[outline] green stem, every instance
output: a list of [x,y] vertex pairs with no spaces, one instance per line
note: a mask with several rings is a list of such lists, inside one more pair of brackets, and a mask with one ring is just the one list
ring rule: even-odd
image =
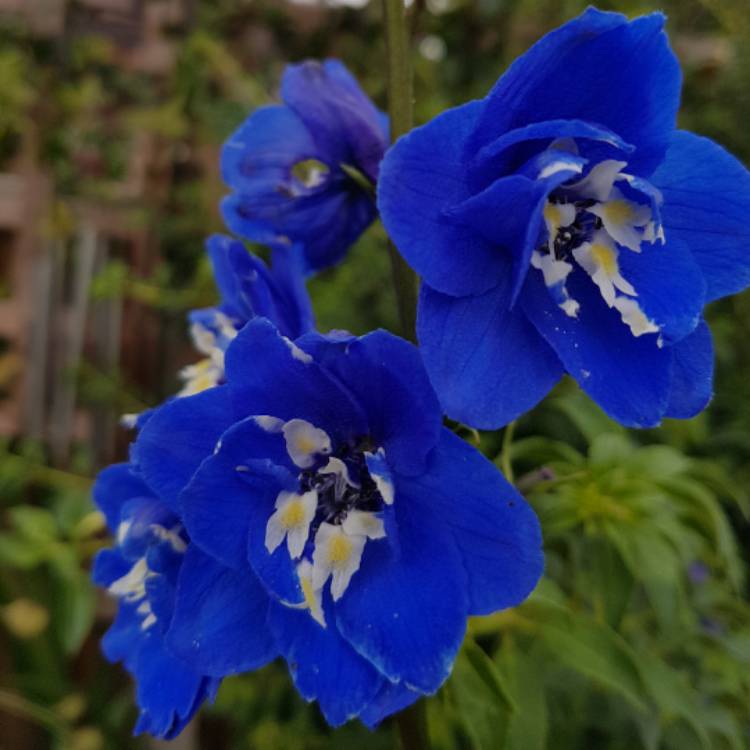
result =
[[503,436],[500,460],[501,468],[507,480],[512,484],[514,480],[511,455],[512,447],[512,443],[515,430],[515,422],[510,422],[505,429]]
[[[391,137],[394,141],[413,127],[413,99],[410,57],[410,37],[406,20],[403,0],[382,0],[388,63],[388,94]],[[401,325],[403,335],[411,340],[415,339],[418,278],[400,255],[392,242],[389,242],[389,251]]]
[[401,744],[401,750],[429,750],[429,742],[424,698],[398,714],[396,718]]

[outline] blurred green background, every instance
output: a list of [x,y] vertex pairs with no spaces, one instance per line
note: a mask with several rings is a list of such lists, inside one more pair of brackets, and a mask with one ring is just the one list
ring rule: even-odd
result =
[[[220,230],[218,148],[251,108],[272,99],[284,64],[307,57],[339,56],[356,74],[369,94],[384,108],[384,50],[378,1],[288,3],[270,0],[0,0],[0,647],[0,750],[143,748],[161,744],[129,737],[134,715],[132,687],[123,671],[104,662],[97,647],[114,607],[87,582],[92,555],[107,542],[102,520],[89,502],[90,479],[104,464],[126,456],[128,434],[117,426],[119,415],[155,404],[178,389],[177,369],[195,359],[186,336],[185,311],[216,301],[202,245],[207,234]],[[640,433],[626,432],[601,415],[570,383],[563,383],[540,407],[503,433],[464,434],[514,477],[542,518],[547,554],[547,576],[526,605],[474,621],[452,678],[427,707],[433,747],[485,750],[739,750],[750,747],[750,609],[746,582],[750,467],[750,293],[714,305],[709,312],[717,349],[716,399],[706,413],[694,420]],[[570,0],[413,0],[409,7],[413,34],[417,121],[484,93],[513,58],[545,32],[581,11],[587,3]],[[669,32],[686,77],[680,125],[716,139],[750,165],[750,10],[747,0],[667,0],[661,3],[623,1],[600,4],[632,15],[660,8],[669,14]],[[334,732],[297,696],[283,667],[274,665],[255,674],[227,679],[216,700],[172,747],[247,750],[398,747],[396,731],[388,722],[372,734],[356,723]],[[395,327],[395,309],[382,227],[374,226],[352,250],[346,263],[310,282],[320,329]]]

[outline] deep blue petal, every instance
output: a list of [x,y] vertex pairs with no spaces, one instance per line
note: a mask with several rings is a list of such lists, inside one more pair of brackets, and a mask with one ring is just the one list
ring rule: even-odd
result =
[[281,92],[283,100],[305,123],[322,153],[337,164],[345,163],[358,168],[375,183],[378,175],[378,167],[387,143],[387,137],[380,114],[341,62],[327,59],[324,63],[309,61],[287,67],[282,81]]
[[93,582],[100,586],[108,587],[115,581],[127,574],[132,567],[133,562],[127,559],[116,549],[103,549],[98,552],[95,558],[92,573],[92,578]]
[[693,417],[702,411],[709,403],[713,394],[713,385],[714,353],[710,329],[704,320],[702,321],[693,333],[670,348],[673,358],[673,375],[668,408],[665,416],[685,419]]
[[270,415],[286,420],[297,418],[304,419],[327,432],[333,440],[347,440],[367,434],[367,422],[362,412],[342,386],[324,371],[310,356],[282,337],[268,321],[257,319],[247,324],[232,343],[226,354],[226,375],[233,403],[242,416],[259,415]]
[[690,248],[706,279],[708,301],[741,291],[750,285],[750,174],[743,165],[719,146],[708,139],[686,132],[679,131],[674,134],[664,161],[652,177],[652,181],[662,192],[664,199],[662,210],[665,233],[668,241],[681,240]]
[[107,660],[111,662],[122,662],[131,673],[135,668],[138,650],[143,638],[144,632],[141,628],[142,617],[136,613],[136,605],[121,602],[114,621],[103,637],[101,643],[102,652]]
[[395,504],[399,535],[399,554],[384,540],[370,541],[366,544],[360,567],[343,596],[336,604],[336,620],[341,634],[367,659],[392,681],[401,681],[407,686],[426,693],[434,693],[447,677],[464,636],[468,606],[466,576],[461,557],[450,532],[435,513],[429,499],[421,496],[401,496],[397,477]]
[[564,371],[559,359],[518,307],[509,310],[510,273],[507,273],[498,287],[480,296],[456,298],[438,293],[423,284],[419,300],[418,334],[425,363],[444,410],[451,418],[480,429],[495,429],[513,420],[536,405],[558,381]]
[[507,482],[498,469],[477,450],[447,429],[443,428],[440,442],[431,455],[428,467],[423,476],[400,479],[398,485],[398,502],[412,502],[417,498],[452,532],[467,574],[470,615],[482,615],[520,604],[534,589],[543,571],[542,537],[538,519],[523,497]]
[[500,79],[488,96],[482,116],[468,149],[474,152],[503,133],[536,122],[559,119],[578,119],[598,124],[615,132],[625,141],[636,146],[637,151],[629,161],[629,171],[645,176],[657,166],[668,147],[679,104],[681,80],[679,66],[663,30],[664,16],[656,12],[630,21],[623,15],[603,12],[590,8],[577,18],[546,35],[514,63]]
[[273,249],[270,275],[274,283],[273,288],[277,297],[276,306],[276,324],[283,335],[294,339],[315,328],[315,321],[312,303],[306,288],[304,278],[304,260],[303,249],[298,246],[289,247],[281,246]]
[[635,148],[631,145],[626,143],[615,133],[598,125],[580,120],[551,120],[544,122],[537,122],[503,133],[485,146],[474,156],[469,165],[471,185],[477,189],[483,189],[500,176],[514,171],[523,165],[535,154],[545,149],[555,140],[565,138],[574,138],[584,158],[593,163],[606,158],[619,158],[625,161]]
[[504,258],[496,244],[473,232],[447,214],[445,210],[470,198],[467,165],[463,158],[463,143],[474,127],[483,106],[481,102],[471,102],[460,107],[446,111],[425,125],[402,137],[388,152],[382,164],[378,188],[378,205],[386,230],[405,259],[430,286],[446,294],[459,295],[482,293],[495,285],[504,267]]
[[302,120],[288,107],[275,105],[256,109],[230,137],[223,146],[221,156],[221,170],[224,181],[233,189],[249,195],[260,195],[273,192],[288,185],[292,179],[292,168],[296,163],[313,158],[321,158],[318,147]]
[[249,554],[251,564],[265,585],[283,599],[297,602],[302,600],[297,577],[285,546],[281,546],[270,556],[265,549],[265,530],[280,491],[292,489],[290,482],[294,477],[287,469],[272,462],[274,457],[281,461],[286,461],[283,437],[279,434],[266,432],[251,419],[246,419],[223,435],[219,450],[204,462],[180,498],[185,525],[193,542],[222,563],[239,570],[246,566]]
[[270,608],[268,623],[282,654],[287,662],[296,687],[302,696],[308,701],[317,700],[328,723],[335,727],[358,715],[361,710],[371,702],[385,682],[383,677],[368,661],[358,654],[339,634],[330,607],[326,606],[326,628],[315,622],[306,609],[293,609],[274,602]]
[[[543,210],[550,192],[563,183],[581,173],[587,160],[572,154],[554,150],[549,150],[537,155],[522,167],[521,173],[498,180],[480,193],[449,209],[447,213],[476,234],[495,244],[498,256],[509,255],[512,259],[512,287],[508,303],[511,307],[516,300],[530,267],[532,253],[539,246],[543,224]],[[498,281],[507,271],[497,263]]]
[[408,342],[383,330],[378,330],[357,339],[312,334],[298,341],[300,347],[310,352],[326,371],[334,375],[355,398],[366,414],[370,435],[377,446],[384,447],[389,465],[396,471],[415,474],[423,469],[425,458],[437,441],[442,421],[440,406],[428,378],[418,349]]
[[219,386],[190,397],[174,399],[155,411],[140,433],[133,448],[133,458],[147,482],[173,511],[177,512],[179,493],[187,484],[203,460],[212,453],[221,434],[235,421],[226,387]]
[[360,720],[371,729],[375,729],[378,724],[389,716],[402,710],[421,698],[422,694],[406,687],[401,683],[393,683],[386,681],[374,699],[359,715]]
[[186,552],[179,579],[173,620],[166,637],[166,643],[173,654],[205,675],[221,676],[256,669],[273,659],[277,654],[275,643],[266,624],[269,602],[268,595],[254,574],[245,567],[238,571],[224,566],[192,545]]
[[206,243],[208,253],[211,259],[215,279],[221,295],[221,306],[217,309],[230,318],[238,329],[255,316],[265,317],[277,326],[281,334],[293,339],[312,329],[314,325],[311,303],[305,285],[303,272],[304,268],[303,251],[299,246],[274,248],[272,265],[269,270],[262,260],[249,253],[239,241],[220,235],[212,235]]
[[376,208],[371,197],[342,174],[333,176],[329,182],[317,188],[292,196],[280,191],[254,195],[234,193],[224,198],[221,204],[221,212],[227,226],[232,232],[258,243],[270,245],[301,243],[306,261],[306,271],[315,271],[334,264],[341,260],[349,247],[376,217]]
[[98,474],[93,489],[93,499],[97,506],[105,515],[108,527],[112,532],[116,532],[121,520],[121,511],[124,504],[134,498],[139,497],[151,497],[153,494],[144,481],[133,469],[129,463],[121,463],[107,467]]
[[137,698],[140,714],[134,733],[147,732],[156,737],[173,737],[180,732],[201,704],[196,698],[205,698],[207,694],[205,678],[167,652],[161,639],[157,634],[146,633],[138,650],[133,675],[137,684]]
[[699,323],[705,300],[706,282],[700,269],[686,244],[679,239],[670,236],[665,245],[642,243],[640,254],[624,249],[620,249],[618,264],[623,277],[632,284],[638,295],[638,303],[648,318],[660,327],[662,336],[667,343],[678,341],[691,333]]
[[571,297],[581,303],[577,318],[566,315],[553,300],[539,273],[530,273],[519,301],[528,318],[555,351],[569,374],[576,379],[583,390],[613,418],[626,426],[637,427],[653,427],[659,423],[667,407],[671,377],[671,355],[668,347],[658,348],[655,333],[635,337],[623,322],[618,312],[607,307],[597,287],[582,270],[577,269],[568,277],[567,284]]

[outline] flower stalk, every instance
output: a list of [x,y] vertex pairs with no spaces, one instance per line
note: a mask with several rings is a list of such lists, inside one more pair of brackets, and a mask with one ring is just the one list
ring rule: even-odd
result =
[[[410,55],[410,35],[406,20],[403,0],[382,0],[387,51],[388,99],[391,138],[393,142],[411,129],[413,122],[413,97]],[[389,251],[403,337],[415,340],[418,278],[398,252],[393,243],[389,241]]]

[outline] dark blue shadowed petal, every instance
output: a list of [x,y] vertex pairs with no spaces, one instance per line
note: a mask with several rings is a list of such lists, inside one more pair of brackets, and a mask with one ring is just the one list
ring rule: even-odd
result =
[[399,534],[399,555],[395,555],[385,540],[369,541],[365,547],[360,568],[341,599],[336,604],[336,620],[341,633],[361,655],[370,661],[388,678],[425,693],[434,693],[448,676],[464,635],[468,605],[466,576],[461,557],[450,532],[435,514],[428,498],[401,496],[397,477],[395,504]]
[[141,628],[142,618],[136,611],[137,605],[120,602],[115,619],[113,623],[102,638],[101,645],[102,651],[106,659],[111,662],[122,662],[132,674],[136,663],[137,650],[144,632]]
[[680,240],[688,246],[707,280],[707,302],[740,291],[750,286],[750,173],[741,163],[719,146],[708,139],[686,132],[679,131],[674,134],[664,161],[652,176],[652,181],[662,192],[664,199],[662,214],[667,241]]
[[179,493],[187,484],[203,460],[212,453],[220,436],[235,420],[232,412],[227,387],[219,386],[189,397],[174,399],[155,411],[141,431],[133,447],[133,458],[148,484],[173,511],[177,511]]
[[377,214],[373,198],[342,175],[335,175],[327,184],[292,197],[279,191],[256,196],[234,193],[224,198],[221,203],[221,214],[228,228],[236,234],[259,243],[270,245],[301,243],[306,261],[306,271],[311,272],[333,265],[343,258],[348,248],[370,224]]
[[500,285],[483,295],[476,297],[455,298],[440,294],[423,284],[419,300],[418,332],[423,358],[444,410],[451,418],[480,429],[495,429],[513,420],[536,405],[563,375],[563,368],[557,356],[518,307],[509,310],[510,274]]
[[277,297],[275,322],[282,334],[294,339],[314,329],[315,321],[312,303],[306,288],[304,278],[304,262],[303,249],[298,246],[290,247],[281,246],[273,249],[270,269],[269,273],[274,283],[274,290]]
[[483,189],[496,179],[518,169],[534,155],[545,149],[556,139],[575,139],[577,144],[584,152],[582,156],[588,160],[596,162],[605,158],[618,158],[627,162],[627,154],[632,153],[635,147],[624,142],[616,133],[595,124],[579,120],[552,120],[526,125],[505,133],[483,147],[469,165],[472,188]]
[[443,428],[440,442],[431,455],[428,467],[423,476],[398,479],[398,501],[412,503],[416,497],[452,532],[467,573],[470,615],[482,615],[520,604],[534,589],[543,571],[542,537],[538,519],[523,497],[507,482],[498,469],[477,450],[447,429]]
[[367,434],[367,421],[361,410],[353,401],[350,395],[305,352],[290,341],[282,337],[268,321],[257,319],[247,324],[234,340],[227,351],[225,363],[227,380],[233,403],[242,416],[257,415],[270,415],[286,420],[297,418],[303,419],[324,430],[334,439],[346,440]]
[[618,312],[607,307],[597,288],[579,268],[568,276],[567,284],[571,297],[581,303],[577,319],[569,317],[555,304],[539,273],[530,274],[519,300],[524,312],[557,354],[569,374],[576,379],[582,389],[614,419],[628,427],[653,427],[659,423],[667,407],[671,377],[671,356],[668,347],[658,348],[655,333],[634,337]]
[[249,197],[274,192],[292,183],[292,168],[296,163],[312,158],[321,158],[318,147],[301,119],[288,107],[275,105],[256,109],[230,137],[223,146],[221,154],[221,166],[222,176],[227,185]]
[[135,667],[133,671],[137,686],[137,702],[141,713],[134,734],[146,732],[156,737],[170,738],[176,736],[184,727],[197,710],[204,699],[214,694],[217,684],[199,674],[167,652],[160,637],[154,633],[145,636],[138,650]]
[[303,120],[315,139],[321,152],[338,165],[342,163],[357,167],[374,183],[378,174],[378,166],[386,146],[388,134],[383,129],[381,114],[362,90],[343,64],[336,60],[326,60],[325,62],[309,61],[287,67],[282,81],[281,92],[283,100]]
[[268,595],[252,572],[245,567],[239,571],[227,568],[191,544],[186,552],[179,579],[173,620],[166,637],[166,643],[174,655],[205,675],[222,676],[258,668],[277,656],[275,643],[266,625],[269,602]]
[[[514,305],[529,269],[533,250],[537,248],[542,240],[543,210],[549,193],[566,181],[582,173],[586,160],[572,154],[561,151],[549,150],[541,153],[526,163],[519,174],[497,180],[485,190],[448,210],[449,215],[468,228],[496,245],[496,252],[499,256],[508,255],[512,258],[512,288],[508,306]],[[498,262],[498,282],[507,270],[499,268]]]
[[389,465],[396,471],[407,473],[418,473],[423,469],[425,458],[437,441],[442,421],[440,406],[428,378],[418,349],[408,342],[383,330],[378,330],[359,338],[342,338],[338,335],[326,336],[311,334],[297,342],[300,347],[312,353],[325,370],[339,379],[355,398],[366,414],[370,435],[377,446],[384,447]]
[[98,474],[93,489],[93,499],[97,506],[105,515],[108,527],[111,531],[116,532],[121,520],[120,514],[124,504],[134,498],[141,497],[151,497],[153,494],[141,477],[136,474],[129,463],[121,463],[107,467]]
[[[228,566],[240,569],[247,564],[248,536],[264,538],[266,525],[280,490],[292,490],[294,477],[284,466],[273,462],[273,458],[288,463],[282,435],[265,431],[250,418],[236,425],[222,436],[219,450],[204,462],[180,498],[183,519],[191,539],[206,552]],[[286,547],[280,547],[270,558],[263,546],[258,552],[259,561],[277,559],[283,563]],[[284,592],[291,586],[293,592],[299,588],[290,562],[284,569],[286,573]]]
[[217,309],[232,320],[236,327],[240,328],[251,319],[257,316],[265,317],[277,326],[282,335],[293,339],[313,329],[314,321],[310,299],[305,286],[303,249],[299,246],[278,247],[273,250],[273,261],[269,270],[261,259],[248,252],[241,242],[223,235],[212,235],[205,244],[212,263],[214,277],[221,296],[220,307],[193,312],[194,317],[201,313],[212,315]]
[[467,182],[467,167],[462,155],[464,141],[472,130],[482,109],[482,102],[471,102],[460,107],[446,111],[425,125],[402,137],[388,152],[382,164],[378,188],[378,206],[386,229],[404,258],[430,286],[446,294],[459,295],[481,293],[494,286],[504,266],[503,257],[496,244],[471,231],[446,213],[446,209],[464,201],[471,196]]
[[662,336],[667,343],[675,342],[691,333],[699,323],[705,300],[705,280],[686,243],[677,238],[669,237],[666,245],[642,243],[640,253],[631,252],[626,249],[620,249],[618,264],[623,277],[632,284],[638,295],[637,301],[646,316],[660,327]]
[[281,652],[287,662],[296,687],[306,701],[317,700],[329,725],[336,727],[355,717],[376,695],[384,683],[384,678],[370,663],[356,652],[338,632],[330,606],[330,596],[326,595],[325,611],[327,624],[324,628],[314,620],[307,609],[294,609],[272,602],[269,613],[268,625],[274,636]]
[[606,13],[590,8],[577,18],[548,34],[514,62],[488,95],[482,117],[469,146],[471,151],[482,147],[502,133],[535,122],[556,119],[579,119],[598,124],[612,130],[637,149],[629,163],[629,170],[645,177],[657,166],[669,144],[679,104],[681,77],[679,66],[663,30],[664,15],[655,13],[630,21],[622,14]]
[[92,572],[92,578],[93,582],[102,587],[108,587],[115,581],[127,574],[132,567],[133,562],[124,558],[120,552],[116,549],[104,549],[99,551],[94,560],[94,564]]
[[395,684],[386,681],[374,700],[360,713],[359,718],[369,729],[375,729],[379,723],[389,716],[406,708],[417,700],[422,697],[422,693],[416,692],[399,683]]
[[685,419],[690,418],[701,412],[709,403],[713,394],[713,383],[714,354],[711,333],[706,321],[702,321],[693,333],[670,348],[673,358],[673,375],[668,408],[665,417]]

